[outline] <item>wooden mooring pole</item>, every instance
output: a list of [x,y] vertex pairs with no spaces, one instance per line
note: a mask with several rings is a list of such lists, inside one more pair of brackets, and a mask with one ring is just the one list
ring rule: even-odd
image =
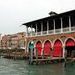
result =
[[33,49],[30,49],[29,58],[29,64],[33,64]]
[[38,52],[36,48],[36,64],[38,64]]

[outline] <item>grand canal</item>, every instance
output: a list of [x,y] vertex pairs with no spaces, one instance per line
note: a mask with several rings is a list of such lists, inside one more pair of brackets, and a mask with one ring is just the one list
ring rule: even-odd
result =
[[64,67],[63,63],[59,64],[55,64],[41,65],[28,65],[27,61],[23,60],[10,60],[12,59],[8,60],[10,59],[0,58],[0,75],[75,75],[75,64],[71,65],[73,64],[68,64],[65,69],[65,67]]

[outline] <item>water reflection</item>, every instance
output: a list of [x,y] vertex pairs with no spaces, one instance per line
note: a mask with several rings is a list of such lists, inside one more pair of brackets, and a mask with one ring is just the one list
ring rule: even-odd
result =
[[23,60],[12,60],[1,58],[0,59],[0,75],[74,75],[75,73],[75,64],[72,65],[70,64],[67,65],[66,68],[65,68],[63,63],[59,64],[55,64],[43,65],[29,65],[28,66],[27,61]]

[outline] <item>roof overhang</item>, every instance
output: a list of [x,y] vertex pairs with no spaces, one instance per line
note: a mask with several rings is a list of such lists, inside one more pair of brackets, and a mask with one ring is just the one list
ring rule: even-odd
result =
[[29,26],[38,22],[40,22],[44,20],[53,19],[60,17],[68,16],[73,15],[75,14],[75,10],[72,10],[70,11],[58,14],[51,16],[43,18],[36,20],[25,23],[21,24],[26,26],[30,27]]

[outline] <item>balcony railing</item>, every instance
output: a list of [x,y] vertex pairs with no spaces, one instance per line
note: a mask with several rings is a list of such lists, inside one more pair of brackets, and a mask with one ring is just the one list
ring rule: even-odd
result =
[[69,32],[69,27],[65,28],[63,28],[63,33],[68,32]]
[[47,33],[47,31],[43,31],[42,34],[46,35]]
[[[75,32],[75,27],[71,27],[71,29],[68,27],[64,28],[61,29],[63,30],[59,29],[55,29],[55,31],[53,30],[51,30],[39,32],[35,33],[37,32],[31,32],[26,35],[29,36],[39,36],[48,35],[57,34],[64,33]],[[71,31],[70,32],[70,30],[71,30]]]
[[41,35],[41,32],[37,32],[37,36]]
[[53,34],[54,32],[54,30],[50,30],[49,29],[48,34]]
[[72,32],[75,31],[75,27],[71,27],[71,30]]
[[61,29],[56,29],[55,32],[56,34],[61,33]]

